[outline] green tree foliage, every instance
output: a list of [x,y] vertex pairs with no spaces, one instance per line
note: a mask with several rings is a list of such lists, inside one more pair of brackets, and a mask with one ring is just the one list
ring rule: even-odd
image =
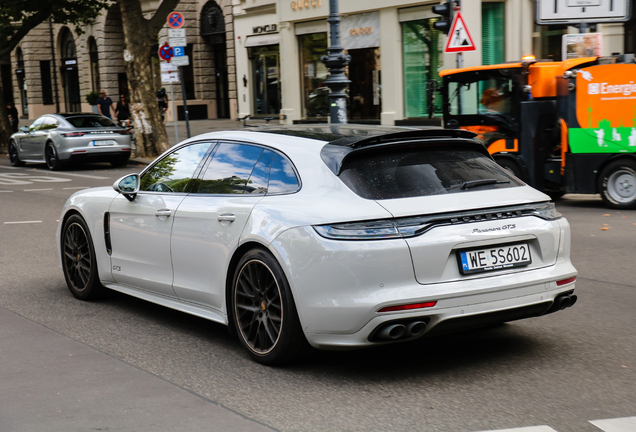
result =
[[[81,25],[86,24],[99,15],[100,11],[109,5],[109,1],[101,0],[0,0],[0,59],[8,56],[16,47],[21,40],[35,27],[50,18],[57,24],[70,24],[75,26],[77,32],[81,33]],[[0,145],[6,145],[11,132],[3,91],[0,87]]]

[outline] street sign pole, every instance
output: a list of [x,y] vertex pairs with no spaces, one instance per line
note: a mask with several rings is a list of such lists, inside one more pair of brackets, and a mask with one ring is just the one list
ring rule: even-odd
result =
[[176,105],[174,99],[173,85],[174,84],[170,83],[170,93],[171,99],[170,99],[173,105],[173,119],[175,131],[176,141],[176,143],[179,143],[177,116],[177,114]]
[[182,67],[178,67],[179,71],[182,91],[183,102],[185,118],[186,124],[187,138],[190,138],[191,136],[189,124],[189,115],[187,105],[187,101],[185,85],[183,74],[183,70]]

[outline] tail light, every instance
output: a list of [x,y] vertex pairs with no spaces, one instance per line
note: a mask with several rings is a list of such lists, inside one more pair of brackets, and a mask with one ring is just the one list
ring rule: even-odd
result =
[[389,312],[418,309],[433,307],[436,305],[437,301],[430,301],[432,302],[427,302],[410,304],[394,306],[386,307],[379,310],[378,312]]
[[62,136],[67,137],[80,137],[85,135],[85,133],[83,132],[73,132],[69,133],[63,133]]

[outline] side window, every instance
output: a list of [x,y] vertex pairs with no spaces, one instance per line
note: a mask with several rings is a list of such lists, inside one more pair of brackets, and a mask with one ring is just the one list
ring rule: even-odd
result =
[[243,144],[225,143],[221,143],[215,152],[211,161],[198,183],[197,193],[214,194],[244,194],[247,190],[249,194],[247,183],[256,164],[264,150],[259,147]]
[[43,122],[39,128],[39,130],[46,130],[53,129],[57,128],[60,125],[54,117],[45,117]]
[[33,123],[29,126],[29,131],[31,132],[40,129],[40,128],[43,123],[45,118],[44,117],[40,117]]
[[179,149],[165,156],[141,177],[140,191],[169,192],[186,192],[186,188],[192,177],[192,176],[206,154],[211,144],[208,142],[203,143],[195,143]]
[[292,167],[288,161],[279,154],[274,154],[270,174],[268,189],[268,194],[285,193],[289,193],[297,191],[300,185],[297,177]]

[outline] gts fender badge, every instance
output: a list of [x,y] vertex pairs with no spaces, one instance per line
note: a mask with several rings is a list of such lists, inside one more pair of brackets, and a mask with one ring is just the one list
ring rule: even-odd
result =
[[119,266],[115,266],[117,265],[113,266],[113,270],[116,271],[121,271],[121,267]]
[[476,228],[472,230],[472,233],[484,233],[502,231],[515,229],[517,225],[513,224],[507,224],[509,225],[504,225],[500,227],[496,227],[490,228],[480,229]]

